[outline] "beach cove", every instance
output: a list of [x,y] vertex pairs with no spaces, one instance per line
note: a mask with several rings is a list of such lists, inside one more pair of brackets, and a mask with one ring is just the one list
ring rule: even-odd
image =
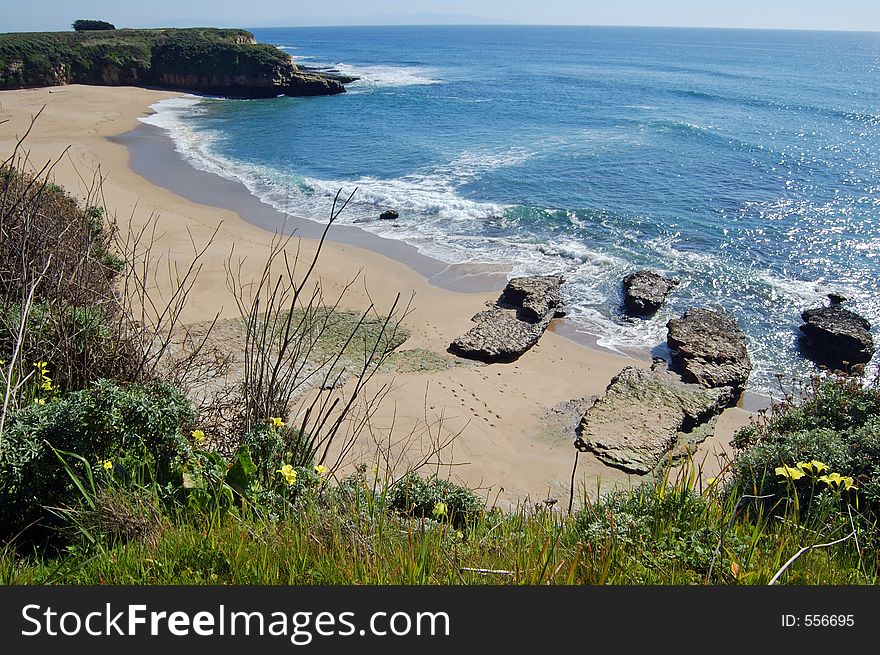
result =
[[[204,243],[218,230],[187,310],[192,323],[210,319],[218,311],[228,319],[237,313],[226,286],[224,264],[234,243],[236,256],[246,257],[245,270],[258,271],[272,240],[272,232],[259,228],[260,212],[270,211],[228,180],[215,180],[216,187],[206,186],[182,160],[173,161],[172,142],[156,132],[137,132],[155,143],[154,159],[163,170],[153,174],[198,181],[200,190],[210,189],[223,202],[197,203],[149,181],[150,156],[130,153],[149,146],[130,143],[140,117],[150,114],[150,105],[179,94],[132,88],[71,87],[3,92],[0,120],[6,120],[1,146],[10,152],[16,136],[24,133],[32,116],[46,106],[26,143],[34,166],[62,157],[51,173],[54,179],[74,193],[87,194],[95,174],[102,175],[104,200],[124,229],[129,213],[135,226],[158,216],[159,247],[182,265],[192,258],[194,244]],[[375,421],[405,431],[425,418],[426,412],[443,417],[442,430],[458,435],[450,453],[452,479],[480,490],[483,495],[502,504],[567,497],[574,453],[573,436],[548,427],[547,416],[560,402],[600,395],[613,377],[628,365],[649,367],[649,359],[637,360],[581,345],[549,330],[535,347],[513,364],[459,365],[443,370],[394,374],[392,390]],[[390,306],[396,294],[414,292],[413,311],[405,323],[413,333],[404,346],[444,354],[451,340],[469,328],[471,316],[498,297],[503,277],[484,270],[459,275],[415,252],[366,236],[346,236],[341,244],[332,233],[322,252],[318,272],[329,293],[340,290],[360,273],[361,279],[346,297],[346,307],[361,310],[371,299],[379,309]],[[718,470],[718,454],[726,451],[734,430],[748,422],[748,412],[733,407],[721,415],[714,435],[701,444],[694,460],[705,461],[707,476]],[[636,483],[639,478],[602,464],[594,456],[581,453],[577,476],[592,490]],[[317,242],[305,237],[301,245],[306,256]],[[362,444],[361,461],[370,462],[370,444]],[[225,208],[230,201],[240,212]],[[433,277],[441,286],[430,283],[425,277]]]

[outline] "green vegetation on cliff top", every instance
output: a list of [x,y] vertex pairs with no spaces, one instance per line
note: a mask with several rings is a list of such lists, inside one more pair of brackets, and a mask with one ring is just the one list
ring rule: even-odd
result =
[[194,28],[190,29],[126,29],[97,31],[0,34],[0,89],[58,85],[70,83],[97,84],[153,84],[166,87],[209,90],[238,85],[270,87],[282,83],[296,70],[285,53],[270,45],[256,44],[252,33],[237,29]]

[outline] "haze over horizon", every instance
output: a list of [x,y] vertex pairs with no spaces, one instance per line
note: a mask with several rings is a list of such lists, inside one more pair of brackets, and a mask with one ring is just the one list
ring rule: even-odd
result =
[[64,0],[38,0],[5,7],[1,31],[34,31],[70,29],[70,24],[77,18],[92,18],[110,21],[119,27],[200,26],[275,27],[348,25],[401,25],[486,24],[699,27],[834,30],[880,31],[880,4],[873,0],[840,0],[832,4],[822,0],[742,0],[724,3],[689,0],[662,2],[647,0],[619,0],[613,3],[571,0],[545,0],[541,3],[495,0],[372,0],[368,3],[355,0],[330,0],[320,3],[302,3],[296,12],[283,0],[262,0],[243,5],[240,1],[220,0],[194,0],[184,3],[177,0],[152,0],[146,3],[119,4],[117,0],[84,0],[74,3]]

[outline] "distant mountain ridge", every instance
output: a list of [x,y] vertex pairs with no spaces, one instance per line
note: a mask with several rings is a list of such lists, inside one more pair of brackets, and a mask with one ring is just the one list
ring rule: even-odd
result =
[[147,86],[246,98],[273,97],[279,95],[303,96],[330,95],[345,92],[344,86],[339,80],[315,71],[305,71],[298,68],[286,53],[270,45],[257,44],[252,33],[239,29],[191,28],[187,29],[126,29],[101,31],[18,33],[0,34],[0,90],[32,87],[55,86],[73,83],[114,86],[123,85]]

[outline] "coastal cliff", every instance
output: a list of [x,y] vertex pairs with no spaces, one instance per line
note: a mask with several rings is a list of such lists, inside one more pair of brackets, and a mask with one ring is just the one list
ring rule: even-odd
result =
[[346,91],[339,80],[316,71],[301,71],[286,53],[270,45],[257,44],[252,33],[242,30],[194,28],[190,29],[126,30],[72,32],[0,34],[0,90],[70,84],[155,86],[161,88],[209,93],[233,97],[255,98],[282,95],[301,96],[332,95]]

